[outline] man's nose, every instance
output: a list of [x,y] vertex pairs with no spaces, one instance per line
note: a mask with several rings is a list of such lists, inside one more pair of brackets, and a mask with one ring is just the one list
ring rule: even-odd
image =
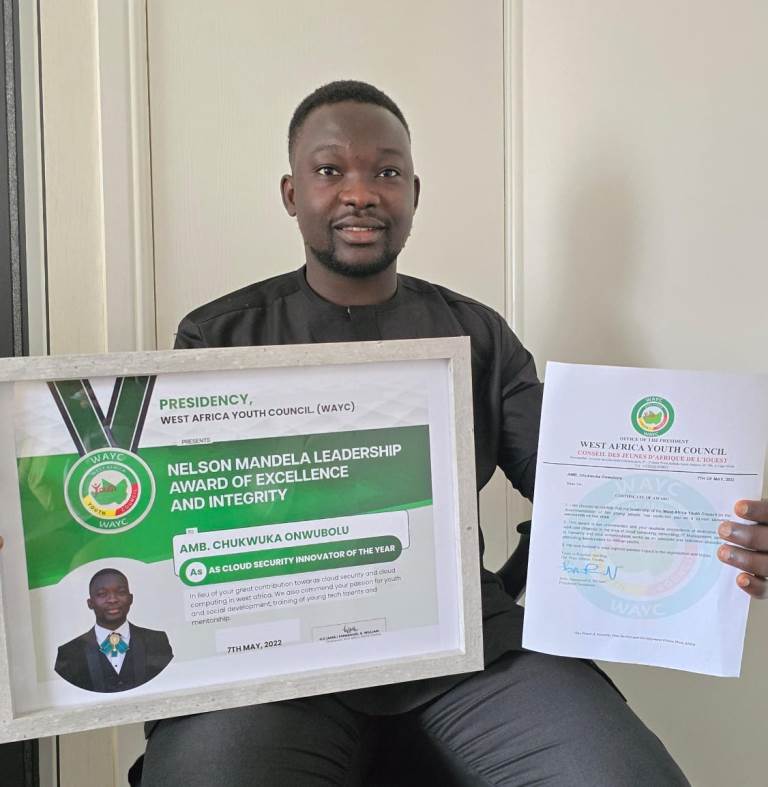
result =
[[362,209],[378,205],[380,201],[379,195],[373,184],[368,180],[364,178],[350,178],[345,180],[339,195],[340,200],[343,204],[356,209]]

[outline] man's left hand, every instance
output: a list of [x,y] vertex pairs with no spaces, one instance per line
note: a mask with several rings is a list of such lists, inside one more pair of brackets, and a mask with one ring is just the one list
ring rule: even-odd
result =
[[723,562],[742,570],[735,579],[738,586],[751,596],[758,599],[768,598],[768,514],[768,500],[759,501],[741,500],[734,505],[734,513],[743,519],[750,520],[756,524],[740,524],[729,521],[722,522],[719,528],[719,535],[727,542],[718,549],[718,558]]

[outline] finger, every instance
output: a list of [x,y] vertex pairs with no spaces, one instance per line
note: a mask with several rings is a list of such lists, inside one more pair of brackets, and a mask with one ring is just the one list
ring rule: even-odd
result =
[[753,597],[759,599],[764,599],[768,598],[768,582],[764,579],[744,573],[738,575],[736,581],[738,586],[748,594]]
[[728,544],[724,544],[719,547],[717,554],[719,559],[726,564],[733,566],[758,577],[764,577],[768,576],[768,554],[764,553],[751,551],[732,546]]
[[0,549],[2,549],[4,542],[4,541],[1,535],[0,538]]
[[718,529],[718,534],[725,540],[745,548],[762,552],[768,552],[768,525],[758,524],[754,524],[744,525],[728,521],[721,523]]
[[755,522],[759,522],[768,524],[768,500],[738,500],[734,507],[734,512],[740,517]]

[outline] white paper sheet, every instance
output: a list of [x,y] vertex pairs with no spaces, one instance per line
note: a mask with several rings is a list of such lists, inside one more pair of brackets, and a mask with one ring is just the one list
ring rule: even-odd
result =
[[739,675],[749,599],[734,583],[738,570],[717,560],[718,526],[723,519],[735,519],[732,510],[736,500],[760,498],[768,432],[768,379],[764,376],[590,366],[550,363],[547,367],[537,469],[523,643],[529,649],[554,654],[662,666],[721,676]]

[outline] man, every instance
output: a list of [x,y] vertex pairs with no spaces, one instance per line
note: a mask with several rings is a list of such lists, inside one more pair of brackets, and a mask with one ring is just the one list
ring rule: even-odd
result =
[[113,568],[105,568],[95,573],[89,584],[88,608],[95,613],[95,625],[82,635],[59,647],[54,670],[68,682],[85,690],[99,692],[119,692],[134,688],[156,677],[171,661],[173,654],[165,632],[143,628],[128,622],[127,618],[133,599],[127,579],[123,573]]
[[[522,613],[491,572],[482,571],[482,587],[486,670],[477,673],[197,715],[150,724],[143,786],[174,784],[197,786],[368,784],[362,762],[383,726],[403,728],[430,754],[433,770],[423,783],[605,785],[675,785],[688,783],[657,739],[645,728],[606,679],[588,663],[522,651],[520,641]],[[297,218],[305,249],[305,268],[242,289],[191,312],[178,327],[177,348],[413,338],[460,335],[471,336],[478,490],[487,482],[498,464],[523,495],[532,496],[541,392],[532,359],[496,312],[468,298],[396,272],[396,260],[409,234],[421,187],[412,167],[409,127],[397,106],[379,90],[360,82],[338,82],[322,87],[299,104],[289,128],[290,173],[281,180],[282,199],[289,215]],[[754,597],[767,595],[763,577],[768,571],[768,527],[730,526],[724,536],[747,549],[729,546],[721,558],[746,570],[737,581]],[[768,522],[768,505],[749,502],[748,518]],[[410,784],[404,771],[394,783]],[[397,763],[399,751],[386,752]]]

